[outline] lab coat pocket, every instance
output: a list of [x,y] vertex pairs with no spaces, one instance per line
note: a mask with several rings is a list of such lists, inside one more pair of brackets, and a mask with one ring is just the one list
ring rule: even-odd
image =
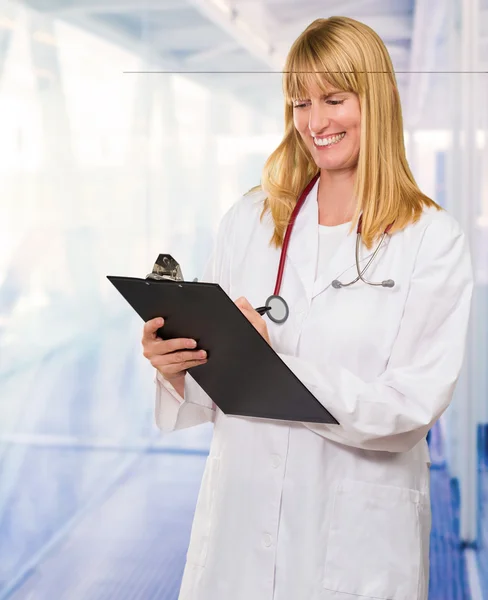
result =
[[345,480],[338,484],[332,510],[325,562],[323,585],[327,590],[364,597],[384,600],[415,600],[418,596],[421,548],[420,521],[419,515],[423,494],[417,490],[352,480]]
[[205,566],[208,550],[209,542],[214,520],[214,512],[215,498],[217,491],[220,467],[220,457],[208,456],[197,501],[191,533],[189,546],[187,554],[187,562],[198,566]]

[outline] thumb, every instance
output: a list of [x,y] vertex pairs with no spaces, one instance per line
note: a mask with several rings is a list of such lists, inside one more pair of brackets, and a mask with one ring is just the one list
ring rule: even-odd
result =
[[241,297],[237,299],[235,303],[238,307],[250,310],[253,310],[253,307],[245,297]]

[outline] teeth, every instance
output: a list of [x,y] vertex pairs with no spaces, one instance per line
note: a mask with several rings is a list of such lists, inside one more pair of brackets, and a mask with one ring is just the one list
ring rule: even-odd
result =
[[345,133],[343,133],[338,135],[323,139],[320,139],[314,138],[314,143],[318,146],[328,146],[337,143],[343,139],[345,135]]

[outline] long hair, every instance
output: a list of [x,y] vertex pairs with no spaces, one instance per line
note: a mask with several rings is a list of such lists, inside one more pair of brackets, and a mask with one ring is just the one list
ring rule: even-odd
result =
[[405,153],[402,113],[394,70],[387,49],[379,36],[369,26],[347,17],[331,17],[326,19],[317,19],[308,26],[292,45],[286,61],[283,78],[283,89],[285,104],[285,121],[284,136],[280,144],[267,160],[264,166],[260,185],[251,190],[261,189],[267,193],[261,217],[270,210],[274,224],[274,231],[270,242],[277,248],[281,247],[288,222],[299,195],[319,169],[294,125],[293,118],[293,102],[306,96],[314,83],[326,93],[331,87],[358,95],[361,113],[360,149],[354,184],[354,192],[357,203],[351,231],[362,212],[362,240],[368,249],[392,222],[391,235],[418,220],[425,206],[441,207],[420,191],[410,170]]

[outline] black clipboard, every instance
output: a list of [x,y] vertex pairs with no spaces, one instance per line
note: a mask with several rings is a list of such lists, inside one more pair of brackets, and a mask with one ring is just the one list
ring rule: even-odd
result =
[[107,278],[145,322],[157,317],[163,317],[166,323],[157,333],[162,339],[182,338],[196,339],[198,348],[205,349],[208,354],[208,363],[190,369],[191,375],[223,412],[228,415],[316,423],[339,423],[295,375],[250,323],[230,298],[218,284],[198,282],[146,279],[116,276],[107,276]]

